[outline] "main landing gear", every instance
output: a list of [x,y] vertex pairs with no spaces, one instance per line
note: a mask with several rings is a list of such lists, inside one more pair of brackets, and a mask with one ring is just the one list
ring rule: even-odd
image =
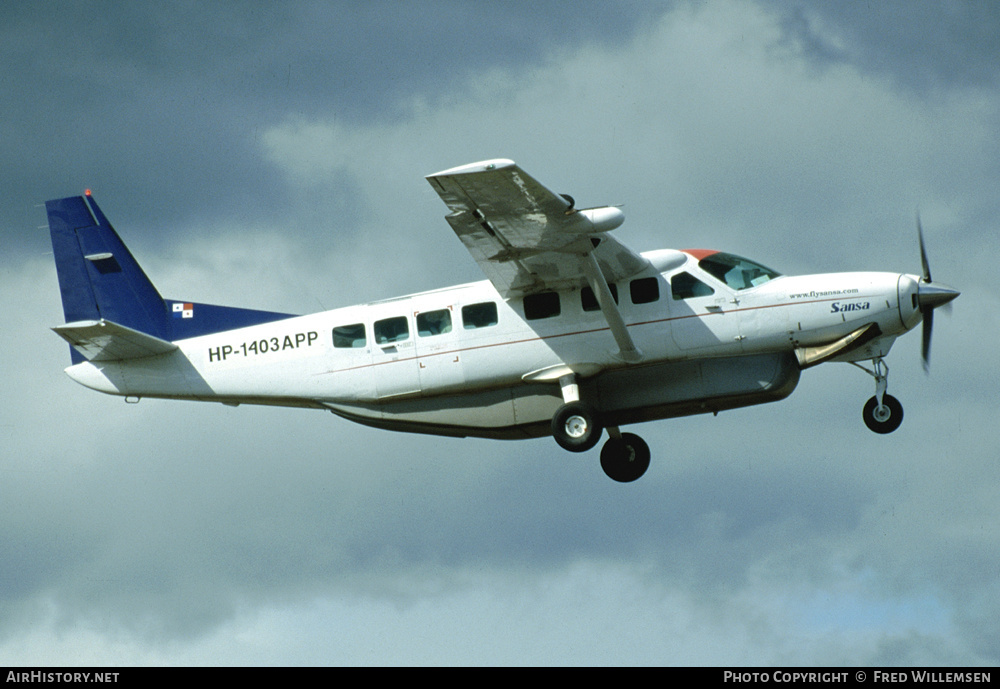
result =
[[620,433],[617,428],[608,428],[610,437],[601,450],[601,465],[606,475],[616,481],[624,483],[634,481],[643,475],[649,466],[651,454],[647,443],[639,436],[629,433]]
[[584,452],[592,448],[600,441],[603,429],[597,418],[596,414],[586,405],[577,401],[565,404],[557,411],[552,420],[552,433],[557,443],[566,450],[574,452]]
[[903,421],[903,409],[901,403],[894,397],[886,393],[888,372],[888,367],[882,357],[873,359],[873,371],[855,362],[850,362],[876,378],[876,393],[864,406],[862,414],[864,422],[869,429],[876,433],[885,434],[895,431]]
[[[596,412],[578,399],[578,390],[574,377],[567,376],[560,380],[565,403],[557,411],[553,417],[551,426],[553,437],[560,446],[572,452],[584,452],[595,447],[602,437],[604,428]],[[623,433],[616,427],[608,427],[609,438],[601,449],[601,465],[606,475],[617,482],[633,482],[644,474],[650,463],[650,450],[646,442],[635,434]]]

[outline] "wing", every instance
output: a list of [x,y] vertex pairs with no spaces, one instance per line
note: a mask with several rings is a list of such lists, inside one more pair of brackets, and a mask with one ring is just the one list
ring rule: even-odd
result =
[[595,258],[607,282],[615,282],[633,276],[649,266],[648,261],[606,234],[624,221],[624,215],[619,208],[609,207],[576,210],[567,198],[548,189],[509,160],[497,159],[458,167],[428,176],[428,181],[452,211],[446,218],[486,275],[503,297],[522,296],[533,292],[574,288],[588,284],[588,264]]
[[503,297],[510,298],[546,290],[563,290],[589,285],[594,292],[602,312],[619,347],[619,357],[626,361],[638,361],[643,356],[631,338],[622,316],[608,288],[608,283],[628,279],[650,266],[650,262],[606,234],[624,222],[624,215],[619,208],[607,207],[576,210],[569,198],[553,192],[528,175],[511,160],[497,159],[454,168],[429,176],[428,180],[452,212],[446,218],[486,275]]

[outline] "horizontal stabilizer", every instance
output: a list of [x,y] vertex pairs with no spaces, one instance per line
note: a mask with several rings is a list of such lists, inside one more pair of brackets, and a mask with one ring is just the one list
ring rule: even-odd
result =
[[66,341],[89,361],[112,361],[148,357],[170,352],[177,349],[177,345],[159,338],[107,320],[98,320],[78,321],[51,328]]

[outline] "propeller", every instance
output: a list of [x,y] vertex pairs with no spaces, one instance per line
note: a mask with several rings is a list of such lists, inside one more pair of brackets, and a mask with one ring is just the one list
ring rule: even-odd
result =
[[933,327],[933,310],[950,302],[960,295],[959,291],[950,288],[941,284],[935,284],[932,280],[919,213],[917,217],[917,224],[922,270],[922,277],[917,289],[917,302],[923,319],[922,332],[922,359],[925,372],[929,372],[929,364],[931,343]]

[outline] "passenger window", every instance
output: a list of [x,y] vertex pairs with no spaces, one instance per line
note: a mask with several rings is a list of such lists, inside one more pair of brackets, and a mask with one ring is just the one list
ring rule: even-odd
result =
[[443,334],[451,332],[452,326],[451,311],[446,309],[432,311],[419,313],[416,318],[417,331],[419,336],[424,337]]
[[555,317],[561,313],[561,307],[558,293],[554,292],[542,292],[525,296],[523,302],[525,317],[528,320],[534,320]]
[[333,328],[333,343],[335,348],[360,348],[365,347],[366,343],[365,329],[364,324],[351,324],[353,325],[340,326]]
[[630,293],[632,304],[641,304],[654,302],[659,299],[659,280],[655,277],[635,279],[630,284]]
[[376,343],[380,345],[389,344],[406,340],[409,336],[407,317],[400,316],[382,320],[375,322],[373,330]]
[[[581,291],[581,297],[582,307],[584,311],[598,311],[600,307],[593,291],[590,286],[584,286]],[[618,293],[616,284],[609,284],[608,287],[616,304],[619,303]]]
[[497,305],[493,302],[485,302],[463,306],[462,311],[463,327],[466,329],[475,329],[484,327],[495,326],[498,322]]
[[671,284],[672,298],[675,300],[681,300],[695,297],[708,296],[714,294],[714,289],[699,280],[687,272],[682,272],[671,277]]

